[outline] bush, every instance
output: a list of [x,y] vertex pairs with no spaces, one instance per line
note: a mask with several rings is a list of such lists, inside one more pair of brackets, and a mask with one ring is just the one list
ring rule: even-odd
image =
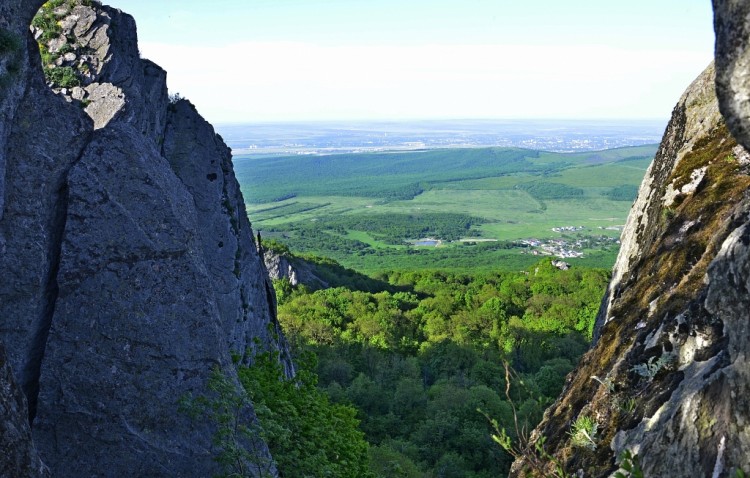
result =
[[[213,442],[217,450],[216,460],[222,467],[222,477],[241,478],[256,476],[270,476],[272,465],[259,438],[265,440],[278,468],[279,476],[283,478],[312,477],[351,478],[374,478],[369,469],[369,446],[359,428],[355,409],[350,406],[330,403],[326,395],[316,388],[317,378],[310,370],[314,364],[308,361],[308,366],[303,365],[295,378],[290,379],[286,377],[276,355],[263,354],[256,357],[256,363],[251,367],[239,366],[237,370],[241,387],[229,376],[217,368],[213,371],[208,383],[208,394],[196,397],[188,396],[180,400],[180,409],[194,420],[207,420],[216,426]],[[250,421],[247,411],[253,406],[259,422]]]
[[248,394],[238,386],[236,382],[217,367],[213,370],[207,385],[207,395],[195,397],[191,396],[182,397],[180,401],[180,411],[195,420],[206,420],[217,427],[211,441],[216,448],[215,461],[220,465],[222,472],[217,478],[242,478],[256,476],[263,478],[270,476],[273,463],[268,459],[266,451],[259,439],[260,432],[258,424],[247,420],[248,413],[252,406]]
[[45,76],[49,82],[53,84],[53,86],[65,88],[70,88],[81,85],[80,80],[77,75],[75,70],[71,67],[67,66],[65,67],[45,67],[44,70]]
[[355,418],[356,410],[350,406],[330,403],[325,393],[316,388],[317,378],[312,371],[313,363],[303,364],[296,377],[292,379],[286,378],[276,357],[268,354],[256,357],[256,364],[251,367],[239,367],[240,382],[252,398],[260,422],[262,436],[266,441],[277,464],[280,477],[291,477],[370,478],[368,446],[363,433],[358,429],[359,421]]

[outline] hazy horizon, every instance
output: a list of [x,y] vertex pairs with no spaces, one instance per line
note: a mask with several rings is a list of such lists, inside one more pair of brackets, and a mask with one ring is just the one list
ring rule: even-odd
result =
[[433,149],[458,148],[509,147],[560,152],[592,151],[659,143],[666,126],[666,120],[647,121],[525,120],[432,120],[352,121],[221,123],[215,125],[217,131],[232,149],[236,157],[280,155],[319,155],[395,151],[421,151]]
[[511,124],[548,122],[553,123],[594,123],[598,124],[607,123],[650,123],[666,125],[670,116],[661,118],[542,118],[473,118],[469,117],[443,118],[421,118],[417,117],[411,118],[406,117],[393,119],[383,118],[374,118],[356,119],[348,118],[306,119],[255,120],[221,121],[216,121],[213,125],[228,126],[235,126],[259,124],[345,124],[369,124],[392,123],[396,124],[417,123],[447,123],[464,122],[487,123],[507,123]]
[[167,70],[170,90],[190,99],[209,121],[216,123],[470,119],[667,119],[674,104],[693,79],[708,65],[714,55],[711,4],[702,0],[635,0],[622,4],[574,0],[567,2],[536,0],[521,3],[502,0],[413,0],[407,3],[394,0],[253,0],[182,1],[104,0],[136,17],[142,54]]

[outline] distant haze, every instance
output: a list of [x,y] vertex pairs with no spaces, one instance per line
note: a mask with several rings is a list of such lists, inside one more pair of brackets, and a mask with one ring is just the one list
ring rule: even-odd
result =
[[509,147],[558,152],[582,152],[659,143],[666,125],[664,121],[622,120],[423,120],[419,121],[363,121],[218,124],[216,128],[226,142],[233,150],[235,157],[299,155],[320,155],[350,153],[397,151],[414,151],[445,148]]
[[167,68],[170,90],[189,98],[211,122],[234,122],[387,119],[525,118],[667,118],[681,93],[711,60],[713,48],[711,4],[705,0],[633,0],[626,2],[583,0],[407,0],[214,0],[116,0],[108,2],[132,14],[138,23],[142,55]]

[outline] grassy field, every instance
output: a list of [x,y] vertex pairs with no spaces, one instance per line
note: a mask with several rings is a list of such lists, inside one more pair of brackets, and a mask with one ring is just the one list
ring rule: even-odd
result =
[[[375,153],[309,157],[235,158],[235,169],[255,228],[286,243],[294,250],[332,257],[347,266],[367,272],[397,268],[483,268],[487,267],[512,269],[537,259],[523,257],[528,251],[505,247],[473,246],[457,242],[457,238],[510,241],[605,235],[616,238],[618,230],[602,228],[623,225],[638,186],[656,150],[653,145],[586,153],[563,154],[508,148],[463,149],[400,153]],[[580,261],[610,267],[617,249],[607,246],[600,249],[588,250]],[[425,237],[448,238],[441,247],[413,247],[407,242]],[[552,227],[583,226],[576,234],[553,232]]]

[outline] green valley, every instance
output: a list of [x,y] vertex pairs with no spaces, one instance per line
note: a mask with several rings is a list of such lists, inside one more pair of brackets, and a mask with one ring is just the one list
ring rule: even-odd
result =
[[[254,367],[240,372],[257,377],[245,387],[261,405],[260,424],[274,456],[294,456],[294,462],[279,462],[281,476],[349,476],[429,478],[438,477],[485,478],[507,474],[512,457],[493,442],[491,419],[513,443],[523,444],[523,430],[535,426],[590,342],[593,324],[619,245],[619,235],[642,178],[655,153],[655,145],[566,154],[510,148],[484,148],[305,156],[235,158],[235,168],[254,227],[262,234],[264,250],[283,258],[313,281],[292,285],[286,276],[274,281],[280,322],[305,380],[280,381],[281,370]],[[310,453],[309,442],[350,443],[345,455],[334,453],[325,459]],[[329,415],[338,416],[329,432],[302,433]],[[553,262],[551,257],[563,257],[571,268]],[[298,416],[292,424],[284,416]]]
[[[407,152],[344,154],[327,156],[235,157],[235,169],[255,228],[264,236],[280,240],[296,252],[329,256],[348,267],[369,273],[397,268],[431,268],[460,270],[493,269],[517,270],[537,261],[535,254],[554,254],[585,266],[610,267],[615,258],[619,234],[642,178],[656,151],[655,144],[584,153],[556,153],[510,148],[441,149]],[[432,239],[424,245],[415,245],[421,239]]]

